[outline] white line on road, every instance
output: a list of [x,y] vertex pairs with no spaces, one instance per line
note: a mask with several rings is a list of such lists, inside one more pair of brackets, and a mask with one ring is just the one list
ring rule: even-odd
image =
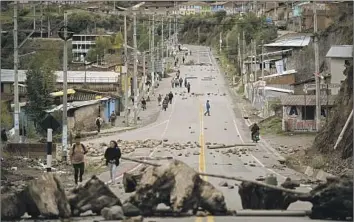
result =
[[[234,126],[240,138],[242,143],[245,143],[240,132],[236,122],[234,113],[232,109],[232,108],[228,102],[227,104],[228,110],[230,111],[232,118]],[[271,169],[267,168],[266,167],[261,161],[252,154],[250,154],[253,159],[261,166],[271,172],[279,176],[284,179],[286,177],[282,175]],[[216,70],[219,75],[221,75],[219,68],[217,64],[215,64]],[[210,60],[213,65],[214,63],[215,62],[211,60],[210,52],[208,55]],[[236,105],[240,110],[240,108],[237,103]]]
[[[165,122],[167,121],[166,127],[161,135],[161,140],[164,137],[167,131],[173,112],[174,114],[175,106],[175,100],[173,100],[171,112],[168,118]],[[122,178],[125,172],[126,173],[132,172],[136,170],[144,164],[139,164],[137,165],[131,169],[122,173],[114,178],[117,179],[115,180]],[[148,157],[152,157],[157,150],[158,146],[156,146],[153,150],[148,156]],[[113,181],[111,180],[110,180],[106,183],[110,183]]]

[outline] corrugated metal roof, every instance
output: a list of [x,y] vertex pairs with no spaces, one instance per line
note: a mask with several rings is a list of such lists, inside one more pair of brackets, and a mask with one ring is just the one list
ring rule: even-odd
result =
[[353,54],[353,46],[351,45],[334,45],[336,46],[331,46],[330,50],[327,52],[326,57],[333,58],[351,58],[353,57],[352,52]]
[[302,47],[306,46],[310,43],[311,39],[311,36],[305,34],[303,35],[293,36],[285,37],[287,36],[282,36],[281,39],[277,40],[276,41],[272,43],[266,44],[263,46],[270,47]]
[[[305,104],[308,106],[312,106],[316,105],[316,95],[286,95],[288,96],[283,96],[280,98],[281,102],[282,105],[291,106],[304,106]],[[333,107],[336,97],[335,95],[329,95],[328,98],[328,104]],[[326,105],[327,103],[327,96],[321,96],[320,101],[321,101],[321,105]],[[306,98],[306,103],[305,100],[305,96]]]
[[[101,71],[86,71],[86,82],[89,83],[113,83],[117,82],[120,74],[115,72]],[[85,81],[85,71],[68,71],[67,76],[68,83],[84,83]],[[14,82],[14,70],[6,69],[1,69],[1,81],[4,82]],[[26,78],[26,74],[27,70],[18,70],[18,76],[19,82],[25,82]],[[55,75],[57,76],[57,82],[61,83],[62,81],[63,83],[63,71],[55,71]]]
[[[67,109],[68,110],[69,110],[82,107],[91,105],[99,103],[101,101],[107,100],[110,98],[106,97],[98,100],[80,101],[77,101],[69,103],[68,102]],[[46,110],[47,113],[51,113],[53,112],[62,110],[63,106],[62,104],[61,104],[52,109],[48,110]]]

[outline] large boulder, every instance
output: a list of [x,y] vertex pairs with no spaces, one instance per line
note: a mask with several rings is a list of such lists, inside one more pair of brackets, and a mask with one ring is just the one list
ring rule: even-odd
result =
[[73,215],[78,216],[82,213],[86,212],[90,210],[94,213],[99,215],[103,208],[109,208],[115,205],[122,206],[120,199],[116,196],[104,182],[97,178],[97,176],[91,176],[93,177],[83,185],[75,188],[68,192],[68,197],[69,201],[72,212]]
[[123,180],[124,186],[129,192],[136,191],[127,201],[139,208],[144,215],[151,215],[156,209],[158,204],[162,203],[170,207],[173,212],[178,213],[182,213],[191,210],[195,212],[200,207],[214,214],[227,212],[224,196],[209,183],[201,179],[195,170],[179,160],[170,160],[166,163],[158,167],[149,166],[139,175],[132,176],[130,175],[125,175],[125,179]]
[[49,173],[45,173],[35,180],[30,181],[27,186],[23,190],[19,190],[12,192],[10,190],[5,194],[2,195],[1,200],[2,206],[1,219],[19,219],[27,212],[30,216],[35,217],[41,216],[45,218],[68,218],[71,216],[71,212],[69,203],[66,197],[65,192],[58,178],[53,174]]

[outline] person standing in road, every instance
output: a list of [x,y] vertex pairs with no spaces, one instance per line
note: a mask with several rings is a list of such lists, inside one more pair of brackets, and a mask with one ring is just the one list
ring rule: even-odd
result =
[[101,117],[99,116],[98,116],[95,121],[95,122],[97,129],[98,133],[100,133],[100,131],[103,121]]
[[210,115],[210,105],[209,100],[207,100],[206,105],[206,113],[205,111],[204,115],[205,117],[207,113],[209,117]]
[[114,110],[113,112],[112,110],[111,116],[110,114],[110,119],[109,119],[111,123],[111,126],[115,126],[115,122],[117,117]]
[[183,83],[183,79],[184,78],[180,77],[179,82],[179,86],[182,87]]
[[182,59],[184,65],[185,62],[185,58],[184,55]]
[[162,108],[165,112],[166,111],[168,107],[169,99],[170,98],[166,97],[165,98],[162,103]]
[[171,81],[172,88],[174,88],[175,82],[174,83],[174,78],[172,78]]
[[112,182],[112,185],[115,184],[116,169],[119,165],[121,156],[121,151],[116,141],[112,140],[111,142],[110,140],[110,145],[106,150],[104,156],[106,160],[106,166],[108,166],[110,174],[110,178]]
[[1,131],[1,135],[2,147],[0,147],[2,149],[6,147],[8,139],[7,134],[5,129],[2,129]]
[[189,81],[187,84],[187,90],[189,94],[190,92],[190,86],[191,88]]
[[141,102],[142,106],[142,109],[145,110],[146,108],[146,101],[143,97]]
[[74,174],[75,184],[78,185],[78,182],[82,183],[82,178],[84,173],[85,167],[85,155],[87,152],[86,148],[80,141],[80,136],[76,136],[75,139],[75,143],[73,144],[69,154],[71,164],[73,165],[74,170]]
[[171,103],[172,105],[173,94],[171,91],[168,95],[170,105]]
[[158,106],[161,106],[162,98],[161,94],[160,93],[157,99],[158,101]]

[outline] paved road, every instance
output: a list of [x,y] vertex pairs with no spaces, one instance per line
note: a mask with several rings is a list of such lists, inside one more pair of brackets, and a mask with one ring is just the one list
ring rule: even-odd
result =
[[[260,175],[264,176],[270,173],[276,174],[279,184],[288,176],[297,177],[291,169],[275,170],[272,166],[278,164],[271,151],[265,145],[258,145],[247,155],[240,157],[233,155],[227,156],[219,152],[207,150],[205,142],[230,144],[235,143],[249,143],[249,129],[241,115],[241,111],[237,104],[233,104],[233,100],[224,81],[223,77],[216,66],[216,62],[213,56],[206,47],[188,46],[193,51],[202,51],[197,59],[197,53],[193,53],[187,60],[191,59],[205,63],[212,63],[212,66],[180,66],[182,78],[186,75],[190,77],[191,89],[191,94],[187,95],[185,88],[164,89],[165,93],[171,90],[175,93],[173,104],[169,106],[167,111],[161,111],[156,122],[145,127],[106,138],[107,140],[120,138],[124,140],[151,139],[161,139],[166,138],[171,142],[185,143],[189,141],[201,143],[200,155],[178,156],[181,151],[184,155],[188,150],[178,151],[167,153],[159,146],[152,151],[148,149],[138,149],[134,155],[145,156],[164,156],[168,155],[186,162],[197,170],[209,173],[220,174],[227,174],[231,176],[241,176],[248,179],[254,179]],[[200,222],[205,221],[211,222],[216,221],[274,221],[308,221],[308,217],[294,217],[290,218],[280,217],[217,217],[210,216],[206,217],[170,218],[151,218],[152,221],[196,221]],[[224,192],[228,208],[235,209],[242,209],[237,187],[231,189],[218,187],[220,180],[213,178],[205,178]],[[138,165],[134,163],[123,161],[117,173],[117,178],[120,179],[125,171],[137,169]],[[291,204],[290,209],[297,210],[309,210],[311,205],[307,203],[299,203]],[[211,116],[203,116],[205,101],[210,99],[211,109]],[[123,192],[122,185],[112,187],[113,191],[123,199],[127,197]],[[108,173],[103,173],[99,178],[109,181]],[[257,167],[251,167],[243,163],[254,163]],[[306,191],[309,187],[300,187],[299,189]],[[194,94],[205,94],[198,96]],[[195,149],[188,151],[192,153]]]

